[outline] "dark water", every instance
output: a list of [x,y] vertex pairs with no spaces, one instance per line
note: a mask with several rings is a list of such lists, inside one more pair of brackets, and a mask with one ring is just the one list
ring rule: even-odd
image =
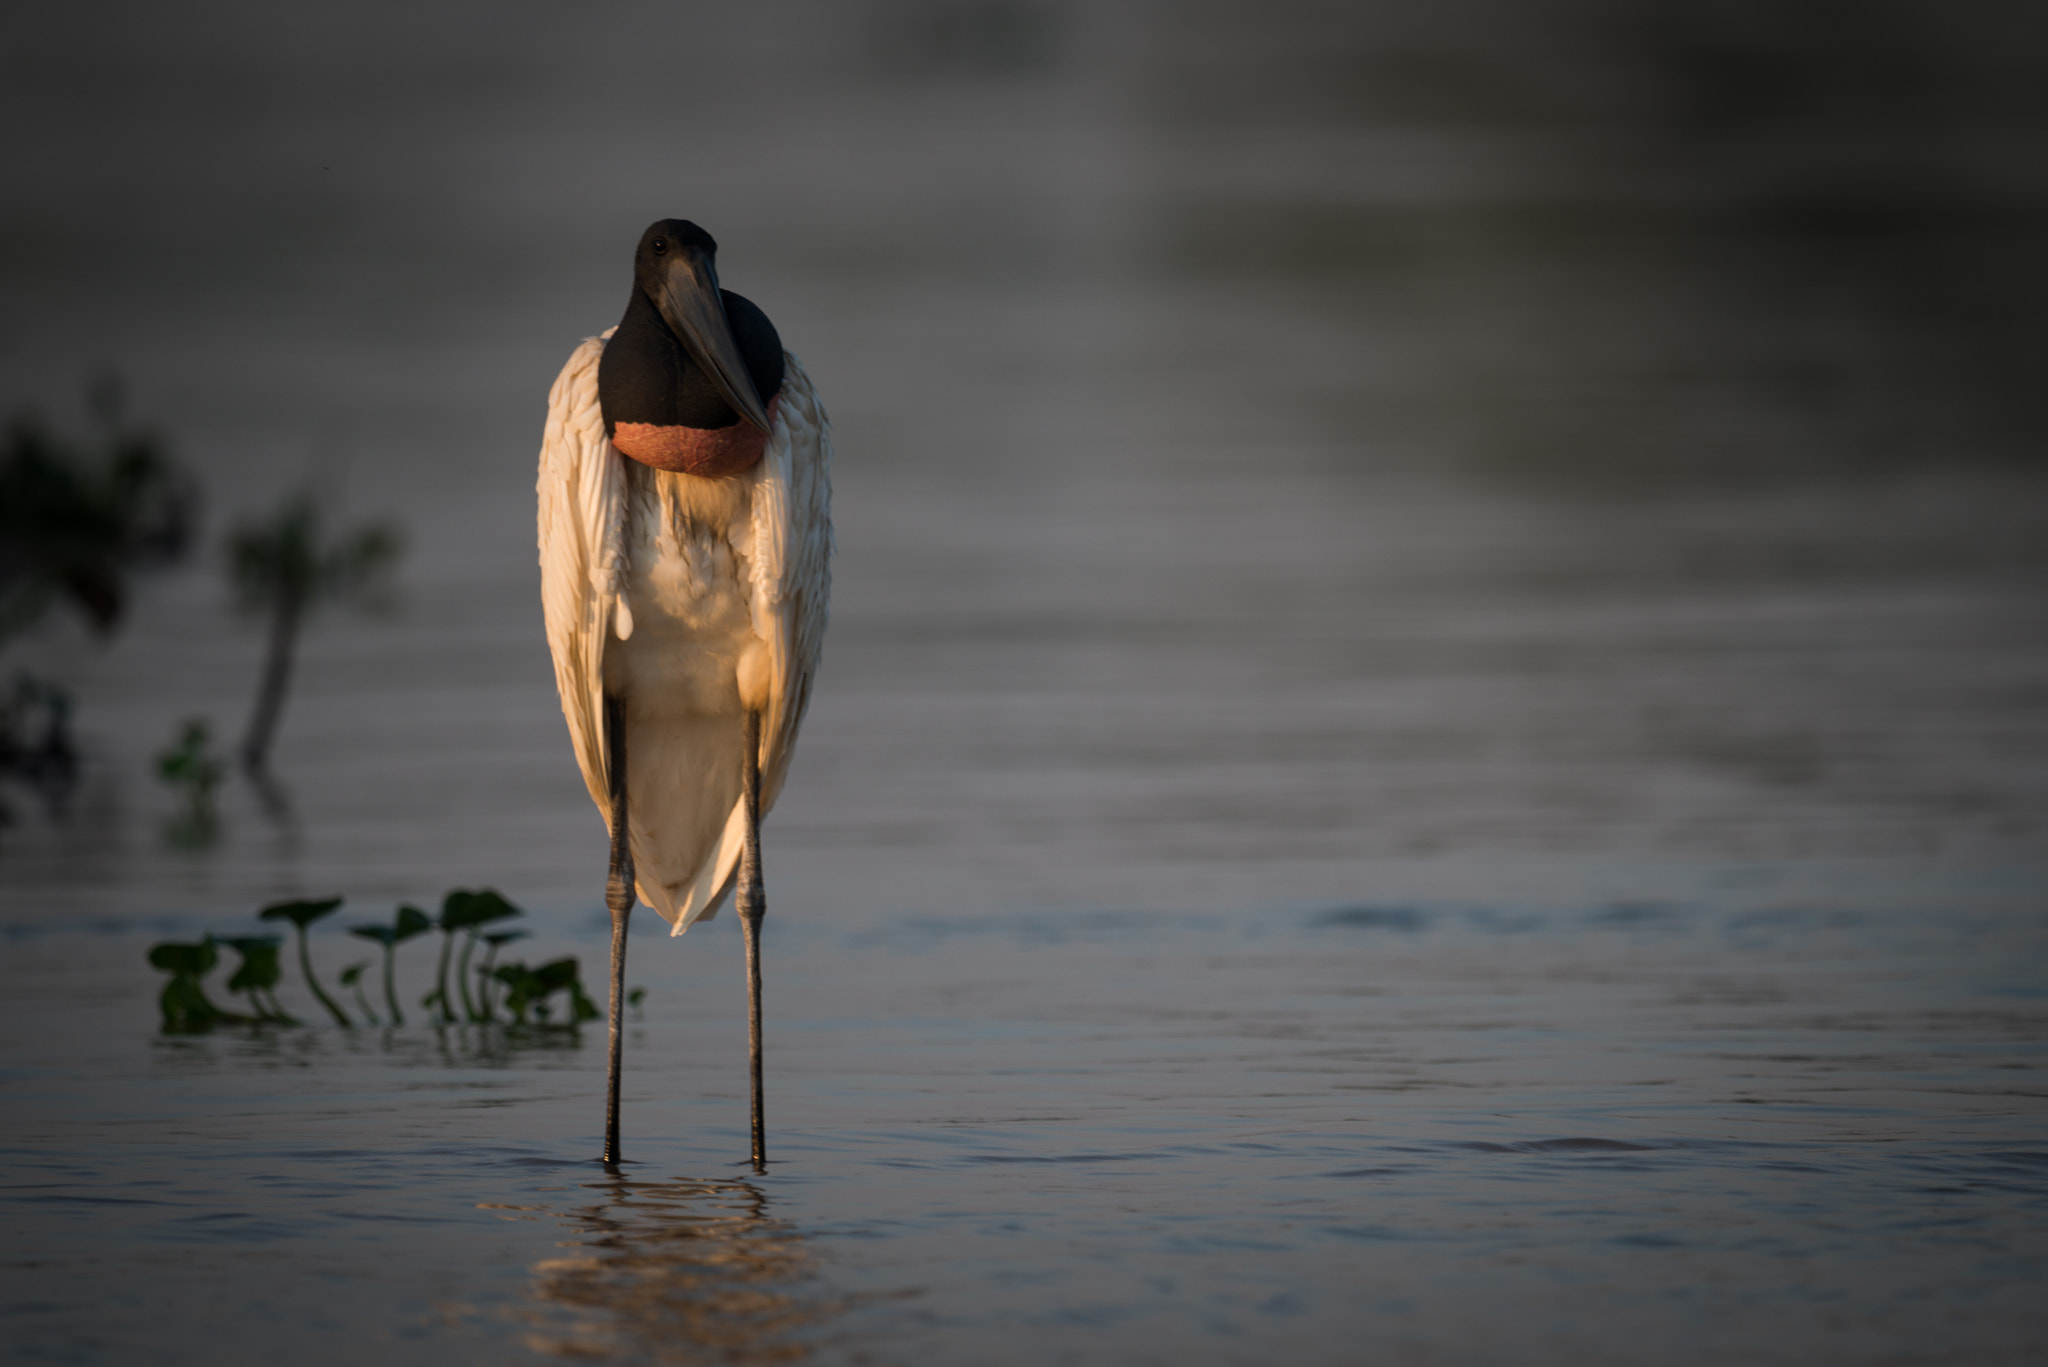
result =
[[[213,847],[176,848],[149,760],[187,715],[238,733],[261,648],[209,558],[148,583],[111,644],[54,621],[0,656],[71,687],[87,766],[64,804],[9,783],[0,861],[6,1357],[31,1362],[588,1360],[706,1362],[2030,1363],[2041,1359],[2048,1180],[2048,491],[2039,58],[2025,10],[1865,8],[1850,27],[1823,6],[1343,8],[929,2],[707,12],[208,8],[24,19],[6,49],[0,398],[62,415],[83,374],[111,360],[206,484],[213,532],[308,481],[345,517],[398,517],[411,543],[396,613],[315,622],[276,754],[290,812],[231,782]],[[628,976],[650,992],[629,1036],[626,1175],[597,1169],[600,1036],[409,1028],[156,1035],[151,942],[244,929],[268,899],[346,892],[343,923],[490,883],[532,912],[529,957],[601,958],[601,833],[566,746],[537,615],[530,490],[543,393],[565,352],[620,308],[622,243],[671,212],[713,229],[727,283],[763,303],[820,384],[838,429],[839,568],[825,676],[769,844],[770,1171],[746,1167],[741,966],[729,918],[669,943],[644,913]],[[314,938],[326,974],[357,957],[332,929]],[[431,952],[412,948],[400,984],[417,1001]]]
[[2041,1344],[2048,1153],[2041,1134],[2044,928],[2038,910],[1857,912],[1736,893],[1739,911],[1641,903],[1570,913],[1354,905],[1312,915],[1066,914],[770,924],[774,1166],[747,1170],[736,967],[724,938],[643,955],[655,1005],[629,1036],[629,1168],[609,1178],[593,1164],[600,1037],[545,1047],[471,1030],[152,1040],[145,1022],[137,935],[57,934],[15,940],[9,988],[39,1029],[8,1032],[8,1334],[27,1361],[239,1360],[276,1346],[311,1361],[434,1361],[517,1352],[641,1361],[1261,1361],[1286,1352],[1314,1361],[2029,1361]]

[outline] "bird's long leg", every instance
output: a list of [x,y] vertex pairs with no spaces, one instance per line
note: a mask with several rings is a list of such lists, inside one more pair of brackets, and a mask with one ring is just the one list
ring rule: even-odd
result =
[[748,983],[752,1161],[757,1172],[765,1170],[760,943],[760,928],[766,909],[760,852],[760,788],[759,753],[761,722],[759,712],[747,711],[743,736],[743,797],[746,815],[745,835],[735,902],[744,932]]
[[606,898],[612,921],[611,974],[604,1163],[612,1166],[621,1161],[619,1123],[623,1041],[624,978],[628,922],[635,899],[635,873],[629,833],[626,770],[625,709],[622,700],[608,696],[604,702],[611,804],[611,843]]

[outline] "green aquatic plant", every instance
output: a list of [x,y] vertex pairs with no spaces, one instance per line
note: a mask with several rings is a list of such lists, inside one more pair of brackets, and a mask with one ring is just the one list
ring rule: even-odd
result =
[[372,966],[372,961],[362,961],[344,968],[339,975],[339,981],[345,986],[353,989],[357,1005],[367,1024],[374,1026],[380,1023],[365,996],[361,980],[365,971]]
[[446,894],[438,924],[444,935],[435,988],[422,1002],[423,1006],[438,1007],[443,1022],[452,1022],[456,1019],[448,993],[448,973],[453,942],[457,930],[466,933],[457,965],[456,976],[465,1020],[477,1023],[488,1018],[480,1011],[469,987],[469,963],[483,925],[524,914],[493,889],[473,891],[457,889]]
[[280,938],[272,936],[223,938],[220,942],[234,949],[242,960],[226,985],[230,992],[240,992],[248,998],[255,1021],[285,1024],[298,1024],[282,1008],[275,997],[275,986],[283,977],[279,955]]
[[423,911],[410,905],[400,905],[390,926],[370,925],[351,927],[350,934],[380,943],[383,949],[385,995],[392,1025],[403,1025],[395,987],[395,950],[398,945],[431,929],[432,921]]
[[467,986],[472,955],[478,942],[482,937],[482,927],[503,920],[524,915],[522,911],[493,889],[483,889],[468,894],[464,913],[468,934],[459,959],[457,978],[464,986],[465,1010],[470,1020],[480,1022],[489,1019],[488,1011],[481,1001],[470,998]]
[[201,981],[218,963],[218,951],[213,937],[209,935],[195,943],[162,942],[152,947],[148,955],[150,964],[172,976],[159,998],[164,1034],[202,1034],[217,1024],[246,1019],[217,1007],[206,995]]
[[502,946],[528,936],[529,932],[522,930],[510,930],[487,934],[480,937],[487,946],[483,964],[475,970],[477,978],[476,999],[480,1007],[479,1021],[487,1023],[495,1020],[493,994],[498,981],[494,972],[497,953]]
[[191,718],[183,723],[175,740],[155,757],[157,778],[183,797],[183,808],[166,824],[165,835],[170,844],[181,848],[194,849],[212,844],[218,836],[218,820],[214,804],[214,794],[225,775],[225,765],[210,751],[210,730],[204,718]]
[[[498,965],[501,947],[529,934],[521,929],[486,931],[488,926],[524,914],[497,891],[456,889],[446,895],[438,921],[414,905],[399,905],[390,923],[351,926],[349,934],[378,943],[383,952],[384,1016],[371,1007],[364,982],[375,961],[353,963],[339,973],[340,987],[353,994],[359,1021],[371,1025],[403,1025],[395,978],[396,947],[437,927],[444,933],[438,986],[422,1003],[448,1012],[439,1019],[452,1023],[446,985],[452,953],[464,1020],[479,1024],[497,1020],[496,1001],[500,991],[517,1024],[549,1023],[555,996],[567,994],[565,1025],[596,1018],[598,1013],[582,987],[575,958],[563,958],[530,970],[524,964]],[[150,950],[150,963],[173,976],[160,998],[167,1033],[195,1033],[225,1022],[299,1024],[283,1007],[276,990],[284,975],[281,935],[209,936],[195,943],[161,943]],[[256,913],[261,922],[290,922],[296,935],[299,965],[309,991],[338,1025],[348,1029],[356,1023],[319,981],[310,952],[310,928],[343,905],[342,897],[272,903]],[[239,963],[227,982],[228,991],[248,997],[250,1015],[224,1010],[207,998],[201,982],[218,962],[222,944],[237,951]],[[485,947],[481,965],[472,968],[471,960],[478,942]],[[459,953],[451,950],[458,931],[464,939]]]
[[308,926],[332,913],[344,902],[342,897],[295,901],[272,904],[259,911],[259,919],[265,921],[286,920],[295,927],[300,967],[309,990],[340,1026],[351,1026],[351,1020],[323,989],[313,969],[308,946]]
[[600,1013],[582,987],[577,959],[565,956],[532,969],[521,963],[508,964],[497,968],[494,976],[507,987],[506,1007],[513,1013],[513,1024],[523,1026],[534,1023],[544,1026],[552,1024],[548,999],[560,991],[568,994],[568,1019],[561,1023],[564,1029],[599,1017]]

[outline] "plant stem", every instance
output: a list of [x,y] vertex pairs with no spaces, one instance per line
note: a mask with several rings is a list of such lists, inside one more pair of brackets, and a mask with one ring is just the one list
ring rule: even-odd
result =
[[352,1024],[348,1017],[324,991],[314,975],[309,953],[307,928],[302,924],[297,926],[299,955],[303,974],[309,988],[318,1001],[329,1011],[338,1025],[347,1028]]
[[438,963],[436,996],[443,1022],[452,1022],[455,1018],[449,1002],[447,990],[447,977],[453,937],[453,930],[443,929],[443,946]]
[[281,591],[271,622],[265,666],[254,713],[241,747],[242,763],[247,770],[262,771],[267,767],[267,756],[283,707],[290,680],[295,641],[303,606],[300,594],[288,588]]
[[395,990],[395,946],[388,943],[384,946],[384,984],[392,1025],[403,1025],[403,1020]]
[[475,928],[470,928],[457,963],[456,976],[463,1006],[464,1017],[472,1023],[483,1019],[478,1011],[469,986],[469,963],[478,937]]
[[479,972],[478,998],[481,1004],[479,1020],[487,1023],[494,1020],[493,987],[494,980],[492,975],[498,946],[490,943],[487,947],[485,962]]

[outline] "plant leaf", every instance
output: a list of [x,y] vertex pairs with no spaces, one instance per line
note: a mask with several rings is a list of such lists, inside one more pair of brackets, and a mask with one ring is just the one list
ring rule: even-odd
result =
[[282,974],[279,952],[280,940],[275,937],[238,937],[223,940],[241,956],[241,963],[228,981],[228,991],[243,992],[253,989],[267,989],[273,987],[281,980]]
[[148,957],[152,966],[175,975],[198,979],[211,971],[218,961],[218,951],[213,938],[209,936],[199,942],[191,944],[164,942],[152,947]]
[[469,928],[508,918],[523,915],[522,911],[493,889],[471,891],[458,889],[448,893],[444,901],[440,924],[443,929],[449,930]]
[[330,914],[346,900],[342,896],[324,899],[284,902],[271,905],[258,912],[259,919],[264,921],[287,920],[302,930],[314,922]]

